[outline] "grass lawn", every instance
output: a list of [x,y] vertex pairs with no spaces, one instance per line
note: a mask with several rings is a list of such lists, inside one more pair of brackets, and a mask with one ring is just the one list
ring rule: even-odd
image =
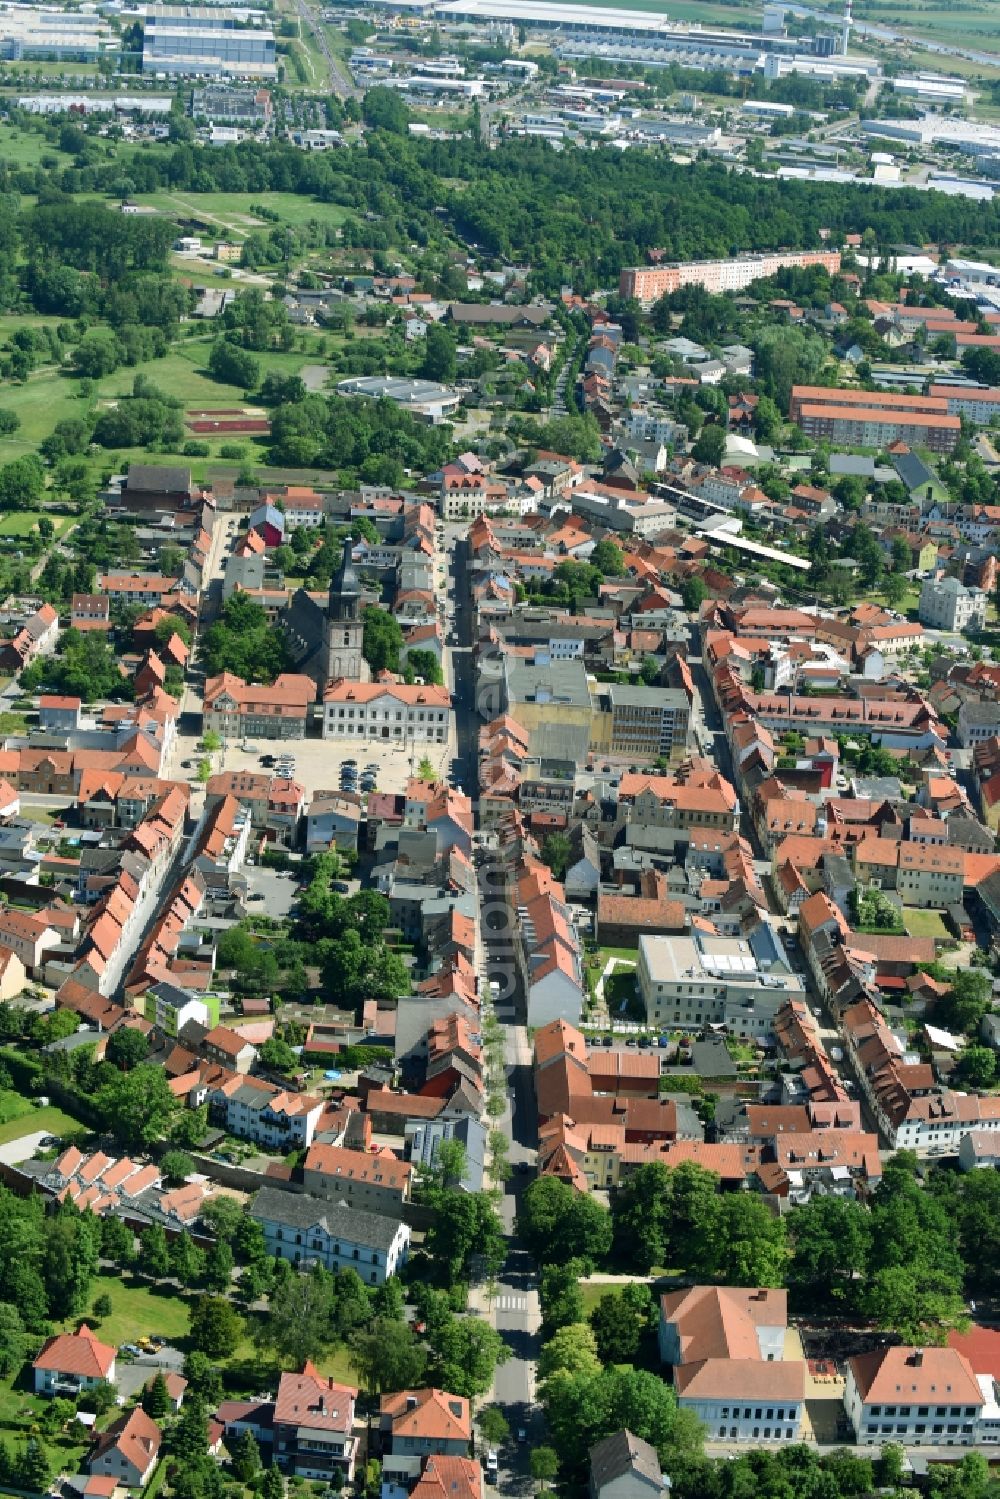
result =
[[[0,1125],[0,1145],[19,1139],[26,1135],[38,1132],[45,1132],[62,1137],[87,1134],[85,1126],[62,1110],[54,1106],[36,1108],[25,1100],[20,1100],[27,1105],[25,1112],[3,1115],[3,1121]],[[0,1100],[6,1100],[15,1095],[4,1092]],[[0,1101],[0,1114],[4,1103]]]
[[[8,1445],[17,1450],[37,1424],[40,1416],[48,1402],[44,1397],[35,1397],[28,1384],[31,1377],[30,1363],[26,1363],[13,1382],[7,1379],[0,1381],[0,1433],[13,1435],[13,1441],[8,1440]],[[79,1441],[65,1434],[54,1437],[45,1437],[41,1439],[47,1452],[52,1470],[72,1474],[79,1471],[84,1457],[90,1446],[89,1438]],[[97,1423],[102,1427],[118,1413],[113,1412]]]
[[7,1089],[0,1089],[0,1127],[14,1122],[28,1114],[33,1114],[35,1111],[30,1101],[18,1093]]
[[242,237],[251,230],[261,228],[266,230],[273,226],[271,222],[260,219],[251,205],[265,205],[280,216],[281,221],[294,227],[315,220],[340,226],[350,211],[340,205],[323,203],[291,193],[159,192],[137,195],[136,202],[154,207],[180,218],[201,217],[209,225]]
[[0,517],[0,536],[21,537],[27,537],[35,530],[40,516],[40,512],[34,511],[11,512]]
[[904,922],[907,933],[911,936],[932,937],[940,939],[946,939],[951,936],[939,911],[914,908],[904,908]]
[[[94,1280],[91,1300],[108,1293],[112,1302],[112,1313],[95,1326],[95,1330],[103,1341],[117,1345],[153,1334],[166,1338],[172,1342],[186,1338],[189,1323],[187,1302],[174,1286],[158,1288],[133,1277],[123,1277],[118,1274],[99,1274]],[[84,1321],[94,1326],[94,1319],[86,1314],[64,1323],[64,1330],[71,1330]]]

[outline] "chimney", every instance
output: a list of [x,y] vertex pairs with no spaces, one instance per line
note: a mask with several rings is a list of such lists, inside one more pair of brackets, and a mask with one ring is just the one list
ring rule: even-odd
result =
[[919,1368],[922,1366],[924,1356],[924,1352],[923,1348],[915,1348],[912,1357],[911,1362],[914,1367]]

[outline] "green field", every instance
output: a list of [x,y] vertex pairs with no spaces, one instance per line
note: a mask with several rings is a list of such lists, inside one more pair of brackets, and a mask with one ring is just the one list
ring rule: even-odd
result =
[[[35,529],[42,513],[37,511],[21,511],[0,516],[0,537],[28,537]],[[73,517],[49,517],[54,520],[57,537],[61,535],[75,523]]]
[[172,1341],[186,1338],[189,1323],[187,1303],[174,1287],[155,1288],[133,1278],[126,1279],[116,1273],[98,1275],[93,1282],[92,1300],[105,1293],[112,1299],[112,1313],[97,1324],[90,1315],[72,1319],[65,1324],[65,1330],[72,1330],[83,1320],[93,1327],[103,1341],[119,1345],[153,1333]]
[[86,1133],[84,1126],[60,1109],[54,1106],[35,1108],[30,1102],[5,1092],[2,1096],[5,1100],[14,1097],[26,1105],[23,1111],[6,1115],[0,1125],[0,1145],[39,1132],[47,1132],[62,1138]]
[[[207,331],[195,337],[178,340],[163,357],[136,367],[124,366],[94,384],[92,399],[98,403],[130,394],[136,374],[142,371],[167,395],[179,399],[187,410],[250,404],[243,389],[219,382],[208,376],[206,365],[216,333]],[[6,384],[0,394],[0,407],[15,411],[21,422],[16,433],[0,436],[0,464],[33,452],[61,419],[85,415],[91,403],[81,400],[76,382],[52,365],[33,371],[25,385]],[[285,352],[264,352],[257,355],[263,374],[272,371],[296,375],[305,364],[325,363],[320,347],[331,350],[337,341],[335,336],[296,332],[297,350]],[[267,448],[247,435],[219,434],[196,439],[208,443],[213,461],[219,462],[218,449],[230,441],[244,445],[248,460],[260,463],[266,456]],[[35,517],[8,516],[0,522],[0,536],[22,536],[28,534]],[[93,461],[102,468],[111,461],[111,455],[103,453]],[[56,527],[59,535],[73,520],[60,517]],[[131,457],[144,462],[146,455],[132,450]],[[164,454],[155,454],[148,461],[162,461]],[[186,431],[184,441],[197,437]]]
[[340,226],[349,214],[341,205],[321,203],[309,198],[287,193],[258,193],[190,192],[176,193],[161,191],[137,195],[135,202],[153,207],[180,218],[198,217],[220,230],[241,237],[252,230],[267,230],[274,226],[253,213],[252,205],[264,203],[271,210],[280,215],[281,221],[294,227],[315,220]]
[[910,936],[931,937],[944,940],[951,936],[939,911],[914,908],[904,908],[903,914],[906,931]]

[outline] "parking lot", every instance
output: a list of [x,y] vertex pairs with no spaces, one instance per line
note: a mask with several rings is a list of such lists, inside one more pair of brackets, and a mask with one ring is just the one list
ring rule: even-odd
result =
[[253,915],[264,915],[280,920],[287,916],[297,896],[296,886],[299,878],[298,867],[287,872],[276,871],[260,867],[247,867],[244,872],[247,878],[249,900],[248,909]]
[[258,741],[254,751],[247,752],[238,744],[232,743],[212,756],[214,772],[220,769],[276,774],[276,767],[262,766],[261,754],[279,756],[287,751],[295,760],[294,779],[304,786],[310,798],[317,790],[339,790],[341,768],[345,761],[354,760],[360,775],[370,762],[377,765],[376,788],[381,791],[402,791],[408,776],[416,773],[425,754],[438,776],[446,776],[454,750],[453,742],[437,745],[407,744],[403,746],[377,741],[360,740],[334,745],[329,742],[312,739],[286,741]]

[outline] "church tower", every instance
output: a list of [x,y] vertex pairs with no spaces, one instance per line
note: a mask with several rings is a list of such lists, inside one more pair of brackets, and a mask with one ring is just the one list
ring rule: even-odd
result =
[[368,681],[368,669],[362,654],[363,636],[362,591],[353,563],[353,540],[349,536],[345,541],[341,566],[331,581],[325,624],[326,672],[327,681],[342,677],[354,681]]

